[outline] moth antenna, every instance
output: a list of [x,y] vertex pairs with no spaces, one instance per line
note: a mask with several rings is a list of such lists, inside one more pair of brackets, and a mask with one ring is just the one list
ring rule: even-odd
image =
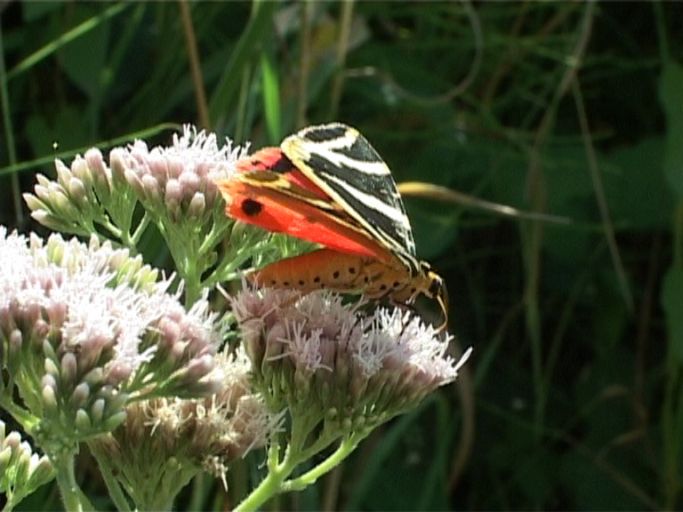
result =
[[437,329],[438,332],[441,333],[445,332],[448,326],[448,300],[446,292],[444,288],[443,293],[438,294],[436,297],[437,302],[439,305],[441,310],[443,321],[441,325]]

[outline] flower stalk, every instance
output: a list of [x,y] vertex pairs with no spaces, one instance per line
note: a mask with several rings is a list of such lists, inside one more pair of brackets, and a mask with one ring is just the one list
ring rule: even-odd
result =
[[74,461],[77,448],[73,447],[69,449],[58,450],[50,457],[55,469],[56,480],[58,484],[65,510],[77,512],[95,510],[92,505],[81,490],[76,481],[75,474]]

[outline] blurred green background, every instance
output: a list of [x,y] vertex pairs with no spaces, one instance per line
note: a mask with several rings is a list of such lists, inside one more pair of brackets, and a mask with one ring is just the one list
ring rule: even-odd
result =
[[[683,3],[498,2],[311,2],[149,3],[13,2],[2,3],[2,136],[0,142],[0,225],[47,233],[29,219],[18,192],[31,190],[36,172],[52,173],[55,155],[67,159],[93,145],[104,150],[138,137],[165,144],[178,124],[192,122],[255,148],[278,143],[286,135],[306,125],[337,120],[357,127],[385,158],[399,182],[420,181],[442,185],[480,199],[569,219],[566,224],[504,216],[474,204],[405,196],[420,255],[443,273],[450,291],[451,333],[475,351],[460,386],[445,387],[416,410],[375,433],[344,466],[306,492],[280,497],[271,509],[423,510],[428,509],[681,509],[683,412]],[[189,489],[177,508],[226,509],[241,496],[262,460],[252,460],[229,474],[230,494],[206,480]],[[59,508],[55,489],[43,489],[23,505],[27,508]],[[84,486],[91,495],[106,494],[84,453]],[[165,256],[149,251],[157,265]]]

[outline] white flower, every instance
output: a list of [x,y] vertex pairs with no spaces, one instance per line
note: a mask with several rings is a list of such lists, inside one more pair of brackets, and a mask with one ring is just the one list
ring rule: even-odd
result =
[[137,192],[141,200],[145,201],[152,207],[162,207],[172,213],[177,218],[190,213],[196,217],[205,211],[211,211],[219,194],[214,181],[229,177],[233,171],[235,162],[247,154],[247,149],[239,146],[234,146],[227,137],[223,145],[219,145],[215,134],[197,130],[195,126],[185,125],[181,136],[174,135],[172,145],[168,147],[157,146],[150,149],[145,142],[138,140],[126,148],[116,148],[110,152],[110,161],[114,172],[124,177]]
[[202,297],[188,313],[178,301],[178,296],[166,293],[171,280],[156,281],[157,272],[143,265],[140,258],[131,258],[126,251],[93,241],[88,245],[54,235],[45,243],[33,235],[30,241],[15,233],[8,236],[4,228],[0,228],[0,263],[12,272],[0,272],[0,349],[2,369],[20,389],[21,397],[42,397],[26,401],[33,415],[47,422],[61,422],[66,430],[78,436],[86,436],[112,428],[126,416],[122,409],[129,398],[178,394],[185,396],[201,396],[214,390],[218,383],[214,370],[213,356],[220,340],[215,314],[210,314],[206,297]]
[[232,301],[233,311],[243,331],[243,344],[252,361],[256,382],[274,408],[286,406],[300,411],[317,410],[323,416],[333,410],[352,418],[364,417],[368,421],[382,421],[414,405],[428,393],[456,379],[459,369],[469,356],[468,350],[458,362],[446,353],[451,336],[440,339],[435,329],[405,310],[380,308],[369,314],[362,313],[359,304],[344,304],[339,295],[324,291],[298,296],[289,291],[245,288]]

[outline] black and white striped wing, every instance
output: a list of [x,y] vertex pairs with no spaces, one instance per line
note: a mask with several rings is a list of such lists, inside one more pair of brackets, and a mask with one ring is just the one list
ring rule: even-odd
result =
[[415,244],[407,215],[389,168],[367,140],[355,129],[340,123],[308,127],[286,138],[281,145],[282,150],[298,169],[326,193],[378,241],[394,254],[414,273],[419,267],[415,254]]

